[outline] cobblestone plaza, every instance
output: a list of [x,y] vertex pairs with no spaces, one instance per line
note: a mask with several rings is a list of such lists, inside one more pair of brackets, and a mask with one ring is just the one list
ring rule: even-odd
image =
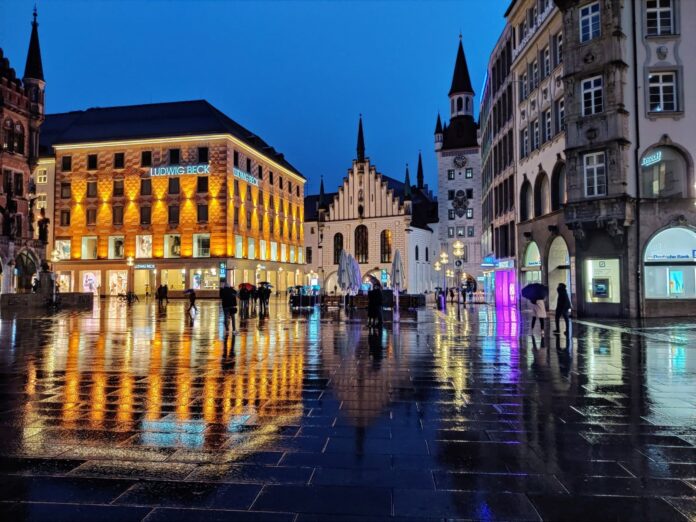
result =
[[291,314],[284,302],[273,302],[269,319],[253,317],[242,322],[237,335],[225,338],[217,302],[202,302],[193,325],[187,319],[183,302],[173,302],[163,312],[147,301],[129,307],[107,299],[91,312],[14,316],[6,311],[0,322],[0,473],[0,510],[3,520],[261,520],[265,521],[470,520],[693,520],[696,516],[696,326],[664,322],[639,328],[626,324],[575,324],[572,337],[530,337],[524,315],[476,305],[444,314],[430,309],[402,315],[400,324],[370,335],[363,318],[333,311]]

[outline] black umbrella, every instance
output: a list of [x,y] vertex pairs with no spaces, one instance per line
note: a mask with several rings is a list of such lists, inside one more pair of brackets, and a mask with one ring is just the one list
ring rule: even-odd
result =
[[525,298],[533,302],[543,299],[548,295],[548,289],[545,285],[538,283],[532,283],[522,288],[521,295]]

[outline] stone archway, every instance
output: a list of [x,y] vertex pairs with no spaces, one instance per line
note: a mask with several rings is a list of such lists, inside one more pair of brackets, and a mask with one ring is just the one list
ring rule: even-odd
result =
[[571,294],[571,281],[570,258],[569,250],[566,242],[562,236],[557,236],[552,239],[547,257],[547,273],[549,292],[549,308],[555,311],[557,298],[557,288],[558,284],[562,283],[566,285],[569,297]]
[[34,277],[37,273],[39,268],[38,262],[29,250],[24,250],[19,253],[15,259],[15,264],[14,268],[16,276],[15,283],[15,290],[17,293],[30,292],[31,290]]

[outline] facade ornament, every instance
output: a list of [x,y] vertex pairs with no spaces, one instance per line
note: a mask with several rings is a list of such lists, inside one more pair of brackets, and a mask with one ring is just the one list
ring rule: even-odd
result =
[[658,47],[657,46],[656,53],[659,59],[663,60],[667,58],[668,52],[668,48],[664,45],[662,45]]
[[671,220],[670,221],[670,226],[675,227],[685,227],[689,225],[689,224],[685,216],[680,214],[680,215],[673,216]]

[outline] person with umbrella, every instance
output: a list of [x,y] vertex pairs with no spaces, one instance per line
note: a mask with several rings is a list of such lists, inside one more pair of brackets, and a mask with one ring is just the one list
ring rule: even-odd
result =
[[545,285],[538,283],[533,283],[524,287],[522,291],[522,296],[529,300],[532,306],[532,320],[531,325],[532,333],[537,320],[539,320],[542,337],[544,334],[544,321],[547,317],[547,314],[544,300],[548,293],[548,289]]
[[231,322],[231,330],[234,335],[236,333],[235,316],[237,312],[237,293],[235,289],[226,284],[224,284],[220,291],[220,295],[221,305],[223,309],[225,330],[228,331],[229,327],[229,322]]

